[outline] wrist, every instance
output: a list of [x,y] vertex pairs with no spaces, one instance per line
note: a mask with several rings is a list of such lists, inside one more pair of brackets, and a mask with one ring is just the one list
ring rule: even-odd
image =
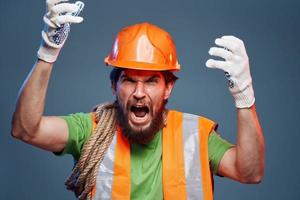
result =
[[39,59],[49,63],[54,63],[56,61],[60,51],[60,48],[55,48],[51,47],[48,45],[43,41],[42,41],[37,53],[37,56]]
[[249,84],[244,90],[234,93],[232,93],[233,97],[235,101],[235,106],[238,108],[250,108],[255,102],[254,91],[252,85],[253,84]]

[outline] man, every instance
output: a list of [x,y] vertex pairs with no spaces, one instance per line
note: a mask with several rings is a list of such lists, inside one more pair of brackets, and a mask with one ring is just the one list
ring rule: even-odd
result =
[[203,117],[171,110],[167,110],[165,106],[171,93],[177,78],[172,72],[181,70],[176,55],[175,45],[170,35],[160,28],[148,23],[136,24],[122,29],[117,36],[110,54],[105,60],[106,64],[114,67],[110,75],[112,91],[116,98],[115,103],[98,105],[91,113],[77,113],[67,116],[43,116],[46,92],[52,68],[69,33],[71,23],[80,23],[83,19],[78,16],[83,7],[83,2],[67,3],[62,0],[47,0],[48,11],[44,17],[46,26],[42,33],[43,42],[38,52],[38,59],[21,89],[12,123],[12,135],[25,142],[60,155],[68,153],[73,155],[76,162],[71,176],[66,182],[67,188],[73,191],[79,199],[213,199],[213,193],[211,172],[245,183],[258,183],[262,180],[264,164],[264,146],[262,133],[256,113],[254,102],[254,96],[247,55],[242,41],[234,36],[223,36],[214,42],[220,47],[212,47],[209,51],[210,55],[221,57],[224,61],[209,59],[206,64],[209,68],[223,69],[229,81],[229,89],[234,98],[237,109],[237,145],[232,145],[220,138],[216,131],[217,125],[212,121]]

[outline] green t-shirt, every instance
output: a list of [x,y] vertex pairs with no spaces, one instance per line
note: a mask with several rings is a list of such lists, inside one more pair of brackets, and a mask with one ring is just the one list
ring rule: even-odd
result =
[[[131,199],[143,199],[147,200],[158,199],[163,199],[162,186],[162,142],[161,131],[159,131],[153,140],[147,144],[131,144]],[[81,150],[84,144],[88,139],[92,132],[92,118],[91,113],[77,113],[61,117],[67,122],[69,130],[69,136],[67,144],[62,152],[54,153],[57,155],[71,154],[77,160],[79,159]],[[210,165],[214,174],[217,173],[218,166],[221,159],[226,151],[234,145],[231,144],[223,139],[214,131],[209,135],[208,149]]]

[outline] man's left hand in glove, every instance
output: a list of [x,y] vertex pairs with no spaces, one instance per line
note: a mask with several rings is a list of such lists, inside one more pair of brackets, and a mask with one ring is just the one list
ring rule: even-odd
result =
[[209,68],[215,68],[223,70],[225,73],[226,77],[229,81],[229,89],[235,101],[236,108],[249,108],[254,104],[255,100],[254,93],[252,85],[252,80],[250,72],[249,61],[243,41],[236,37],[232,36],[224,36],[215,40],[215,44],[219,46],[210,48],[209,53],[210,55],[220,57],[225,60],[217,60],[211,59],[207,60],[206,65]]

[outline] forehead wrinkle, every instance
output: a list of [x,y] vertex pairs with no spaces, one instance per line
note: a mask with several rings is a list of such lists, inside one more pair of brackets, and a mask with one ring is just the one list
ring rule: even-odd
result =
[[149,71],[133,70],[124,70],[121,74],[121,78],[127,77],[135,80],[150,80],[152,78],[157,78],[155,77],[160,78],[164,76],[160,73],[162,72],[153,71]]

